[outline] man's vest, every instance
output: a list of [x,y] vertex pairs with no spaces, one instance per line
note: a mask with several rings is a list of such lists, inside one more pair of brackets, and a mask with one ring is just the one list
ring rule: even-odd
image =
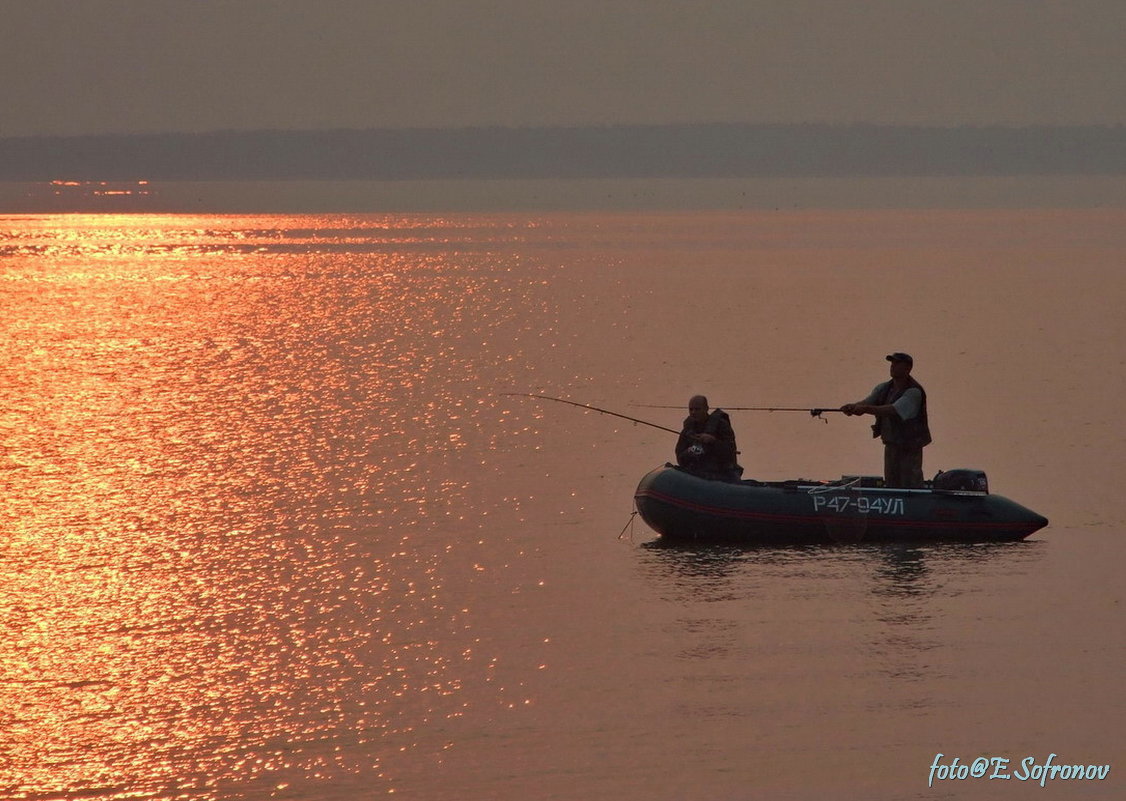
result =
[[912,449],[920,449],[932,441],[927,414],[926,393],[922,386],[908,375],[907,385],[901,393],[896,391],[894,381],[888,381],[876,400],[875,406],[893,404],[910,388],[918,389],[922,395],[918,411],[914,418],[903,420],[897,415],[876,417],[876,422],[872,427],[874,437],[880,437],[885,444]]
[[[728,414],[721,409],[711,410],[708,418],[704,421],[698,422],[690,416],[685,419],[683,428],[676,447],[679,462],[683,467],[684,461],[694,461],[711,469],[724,470],[736,467],[737,451],[735,436]],[[691,435],[709,433],[716,437],[717,441],[705,447],[702,454],[690,455],[685,453],[692,443]]]

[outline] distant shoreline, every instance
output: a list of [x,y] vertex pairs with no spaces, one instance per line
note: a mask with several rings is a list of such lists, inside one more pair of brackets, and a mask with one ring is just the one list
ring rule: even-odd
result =
[[95,196],[89,187],[77,186],[72,193],[55,193],[47,182],[0,182],[0,214],[97,213],[391,213],[599,211],[670,211],[685,210],[903,208],[1126,208],[1126,176],[1066,176],[784,178],[517,180],[349,181],[245,181],[149,182],[138,195],[116,190]]
[[392,181],[670,179],[738,179],[923,177],[1126,176],[1126,126],[1032,127],[912,127],[865,125],[752,125],[718,124],[582,127],[333,130],[318,131],[237,131],[89,136],[0,138],[0,182],[80,181],[225,182],[234,181]]

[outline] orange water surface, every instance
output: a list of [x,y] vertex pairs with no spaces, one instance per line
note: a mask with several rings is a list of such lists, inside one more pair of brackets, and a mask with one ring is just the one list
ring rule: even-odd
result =
[[[672,801],[738,799],[1122,798],[1126,765],[1121,733],[1126,503],[1122,501],[1126,212],[901,210],[449,215],[20,215],[0,219],[0,797],[15,799],[613,799]],[[631,513],[636,480],[672,455],[672,437],[656,428],[504,392],[548,393],[678,429],[683,403],[701,391],[717,406],[835,406],[862,398],[886,373],[885,353],[909,351],[929,399],[933,433],[924,470],[970,467],[988,471],[991,489],[1047,515],[1052,525],[1025,542],[1000,546],[793,549],[665,548]],[[880,472],[881,451],[861,420],[732,412],[747,475],[768,479]],[[1113,766],[1107,779],[1047,783],[974,779],[927,783],[937,753],[967,761],[984,756]]]

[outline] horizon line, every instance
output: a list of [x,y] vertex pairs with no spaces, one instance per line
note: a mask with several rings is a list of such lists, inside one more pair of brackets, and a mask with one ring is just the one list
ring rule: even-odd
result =
[[318,128],[290,128],[270,127],[98,132],[92,133],[37,133],[8,135],[0,131],[0,140],[120,138],[232,135],[397,132],[536,131],[643,130],[702,128],[787,129],[854,130],[862,129],[936,132],[947,131],[1060,131],[1125,129],[1126,122],[1026,124],[996,123],[925,124],[917,123],[841,122],[742,122],[703,121],[697,122],[639,123],[570,123],[517,125],[511,124],[371,126],[341,126]]

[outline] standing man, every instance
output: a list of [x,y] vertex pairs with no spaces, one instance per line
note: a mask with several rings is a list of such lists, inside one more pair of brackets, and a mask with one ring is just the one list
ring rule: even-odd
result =
[[897,488],[922,488],[924,484],[922,465],[922,449],[932,441],[928,423],[925,389],[910,375],[913,365],[912,356],[898,351],[885,357],[890,363],[891,380],[877,385],[869,396],[857,403],[846,404],[840,408],[847,415],[874,414],[873,437],[880,437],[885,446],[884,467],[885,486]]
[[685,421],[676,445],[677,464],[702,477],[730,481],[739,481],[744,469],[736,463],[737,449],[734,432],[728,414],[719,408],[710,412],[707,398],[701,395],[691,397],[688,407],[689,414]]

